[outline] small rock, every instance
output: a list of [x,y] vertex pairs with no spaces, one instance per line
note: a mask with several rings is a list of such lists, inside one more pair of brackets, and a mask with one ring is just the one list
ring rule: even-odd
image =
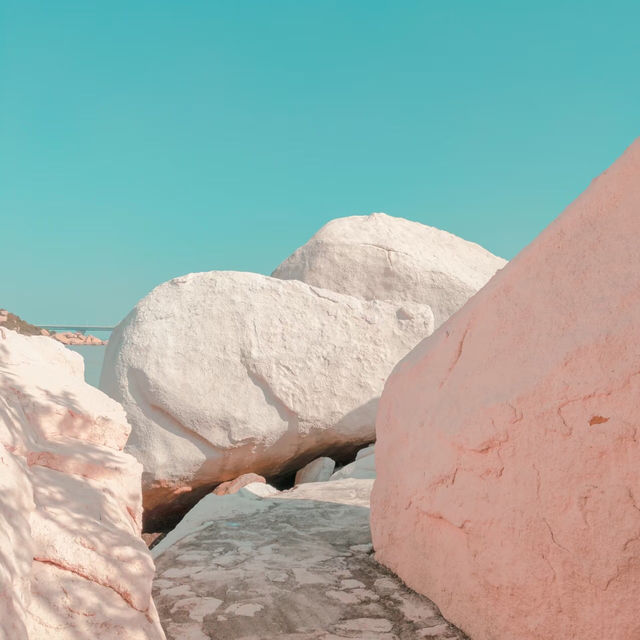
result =
[[295,480],[295,485],[314,482],[323,482],[329,480],[335,468],[335,461],[327,457],[320,457],[307,464],[296,473]]
[[220,496],[225,495],[233,494],[249,484],[256,483],[266,483],[266,479],[264,477],[254,473],[246,473],[230,481],[224,482],[216,487],[213,492],[215,494]]

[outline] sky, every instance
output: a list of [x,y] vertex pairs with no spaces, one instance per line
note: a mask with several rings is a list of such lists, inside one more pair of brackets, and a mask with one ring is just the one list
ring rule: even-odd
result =
[[223,269],[268,273],[330,219],[379,211],[443,228],[509,259],[525,246],[640,134],[639,2],[547,2],[338,0],[78,1],[0,1],[0,305],[34,323],[116,324],[154,286],[183,273]]

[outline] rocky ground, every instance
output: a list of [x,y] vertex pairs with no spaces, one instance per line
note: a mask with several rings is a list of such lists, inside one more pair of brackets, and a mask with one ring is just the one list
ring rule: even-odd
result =
[[[376,562],[372,551],[369,527],[369,497],[373,480],[348,479],[337,481],[305,484],[289,491],[262,498],[251,494],[252,484],[235,495],[206,497],[181,524],[155,548],[157,575],[154,585],[154,599],[169,640],[335,640],[352,637],[365,640],[461,639],[466,637],[444,620],[432,602],[408,589],[400,580]],[[257,489],[265,493],[263,484]]]

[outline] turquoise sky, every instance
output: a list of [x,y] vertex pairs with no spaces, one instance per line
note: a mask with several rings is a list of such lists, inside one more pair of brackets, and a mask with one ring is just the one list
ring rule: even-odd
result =
[[0,1],[0,305],[36,323],[117,323],[151,287],[191,270],[234,269],[268,273],[330,218],[381,211],[447,229],[509,259],[529,242],[640,134],[640,2],[484,2],[271,0],[118,2]]

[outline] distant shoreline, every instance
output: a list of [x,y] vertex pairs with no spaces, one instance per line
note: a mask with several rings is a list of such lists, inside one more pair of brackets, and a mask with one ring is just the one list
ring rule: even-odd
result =
[[[108,340],[103,340],[91,334],[85,333],[78,331],[54,331],[29,323],[18,316],[5,309],[0,309],[0,326],[15,331],[20,334],[30,336],[43,336],[50,337],[60,342],[65,345],[84,346],[103,346],[107,344]],[[102,329],[102,327],[96,327]]]

